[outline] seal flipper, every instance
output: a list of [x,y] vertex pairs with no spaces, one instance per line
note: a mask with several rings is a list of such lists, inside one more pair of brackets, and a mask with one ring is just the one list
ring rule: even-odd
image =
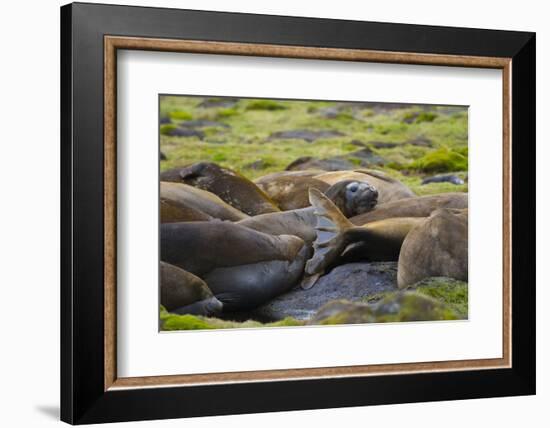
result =
[[[341,212],[332,201],[325,196],[322,192],[314,188],[309,188],[309,198],[310,202],[314,208],[314,212],[317,218],[316,231],[316,239],[313,244],[314,253],[312,257],[306,264],[305,271],[306,275],[311,277],[320,276],[331,263],[340,255],[347,245],[346,232],[350,229],[355,227]],[[305,278],[301,287],[307,289],[314,285],[317,278]]]

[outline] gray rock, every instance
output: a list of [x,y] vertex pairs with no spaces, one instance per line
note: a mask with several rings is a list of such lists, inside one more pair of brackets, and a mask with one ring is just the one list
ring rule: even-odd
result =
[[326,171],[332,171],[349,170],[358,167],[348,160],[337,157],[328,159],[320,159],[308,156],[304,156],[297,159],[287,166],[285,170],[290,171],[301,170],[318,169]]
[[418,137],[413,139],[412,139],[405,142],[405,144],[408,144],[421,147],[432,147],[433,145],[432,141],[429,139],[425,137]]
[[197,130],[193,129],[189,129],[178,127],[168,132],[168,135],[172,136],[183,137],[196,137],[200,139],[203,139],[205,135],[202,131]]
[[229,128],[230,126],[224,123],[214,121],[206,120],[189,120],[187,121],[182,122],[177,126],[185,128],[197,128],[214,127],[218,127]]
[[164,124],[168,124],[172,123],[170,118],[168,117],[161,117],[159,121],[160,125]]
[[380,166],[385,164],[386,160],[374,152],[369,148],[364,148],[347,154],[324,159],[320,159],[308,156],[298,158],[286,167],[287,171],[297,170],[320,169],[327,171],[353,170],[362,167]]
[[269,136],[269,140],[282,139],[300,139],[304,140],[309,143],[313,142],[318,139],[332,138],[346,135],[338,131],[332,130],[321,130],[317,131],[305,130],[290,130],[288,131],[282,131],[273,133]]
[[197,107],[204,108],[227,108],[232,107],[240,100],[236,98],[208,98],[201,102]]
[[376,141],[372,141],[368,144],[378,149],[389,149],[397,147],[399,144],[400,143],[390,142]]
[[298,287],[278,297],[247,314],[249,318],[261,320],[278,320],[289,316],[298,319],[310,319],[323,306],[331,301],[344,299],[350,301],[361,301],[380,292],[392,291],[397,289],[396,277],[397,273],[397,262],[363,262],[361,263],[351,263],[335,267],[332,271],[321,277],[311,289],[305,290]]
[[456,185],[460,185],[464,184],[464,180],[457,176],[452,174],[449,174],[445,175],[438,175],[424,178],[421,184],[423,185],[431,183],[433,183],[448,182]]

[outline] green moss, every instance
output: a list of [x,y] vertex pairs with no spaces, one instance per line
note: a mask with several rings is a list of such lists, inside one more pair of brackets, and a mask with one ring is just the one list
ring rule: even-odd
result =
[[424,111],[420,113],[419,113],[415,120],[416,123],[428,122],[432,122],[433,121],[437,118],[437,114],[436,114],[432,112]]
[[234,108],[224,108],[226,109],[221,109],[217,111],[217,118],[221,119],[228,118],[235,116],[239,114],[238,110]]
[[468,158],[462,154],[445,147],[444,147],[428,153],[424,156],[412,162],[408,167],[408,169],[421,171],[425,173],[438,173],[458,171],[466,171],[468,168]]
[[217,162],[223,162],[227,160],[227,156],[222,153],[217,153],[211,157],[212,161]]
[[[444,305],[445,310],[441,313],[445,316],[455,317],[449,319],[464,319],[468,317],[468,283],[451,278],[441,277],[434,277],[428,278],[406,288],[405,291],[412,292],[416,294],[429,297]],[[378,293],[367,296],[361,300],[365,303],[376,304],[385,300],[390,301],[394,300],[402,291],[390,291],[392,292]],[[404,312],[399,314],[392,314],[388,319],[396,320],[399,318],[410,316],[411,315]]]
[[435,277],[421,281],[410,288],[415,290],[420,293],[431,297],[446,304],[450,307],[458,314],[460,318],[468,318],[468,284],[451,278]]
[[171,330],[197,330],[210,329],[215,328],[203,319],[192,315],[170,315],[165,317],[162,321],[162,329],[170,331]]
[[193,115],[187,111],[181,110],[174,110],[168,113],[171,119],[176,120],[180,120],[185,121],[193,119]]
[[284,105],[276,101],[267,99],[261,99],[257,100],[252,100],[247,104],[246,109],[247,110],[273,111],[278,110],[285,110],[286,108]]
[[243,321],[243,322],[224,320],[218,318],[189,315],[180,315],[169,313],[161,306],[160,312],[161,330],[166,331],[216,329],[251,328],[276,327],[280,327],[303,326],[306,322],[289,317],[283,319],[279,321],[268,323],[263,323],[252,320]]
[[171,124],[164,124],[160,126],[160,134],[163,135],[170,135],[171,132],[177,128],[177,125]]

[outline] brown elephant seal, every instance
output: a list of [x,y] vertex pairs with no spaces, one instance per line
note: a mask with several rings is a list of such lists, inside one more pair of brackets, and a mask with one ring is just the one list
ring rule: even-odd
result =
[[271,212],[277,212],[279,210],[275,203],[255,184],[240,174],[227,168],[223,168],[216,164],[208,162],[201,162],[182,168],[178,168],[166,171],[160,174],[161,181],[181,182],[210,192],[218,196],[224,201],[235,208],[249,215],[256,215]]
[[468,207],[468,193],[443,193],[441,194],[431,195],[409,198],[377,205],[373,210],[350,218],[351,222],[357,225],[362,225],[369,222],[387,219],[397,217],[428,217],[433,211],[443,208],[462,209]]
[[449,277],[464,281],[468,281],[468,209],[437,209],[426,220],[412,229],[406,237],[401,248],[398,265],[398,271],[397,280],[400,289],[429,277],[440,276]]
[[324,192],[331,186],[327,183],[309,176],[281,176],[270,181],[258,183],[256,183],[278,206],[281,210],[285,211],[302,208],[310,206],[308,191],[310,187],[318,189]]
[[170,312],[180,314],[189,314],[209,316],[217,314],[222,311],[223,305],[212,293],[204,281],[192,274],[178,267],[161,261],[160,264],[160,303]]
[[309,249],[299,237],[286,235],[274,236],[262,233],[234,223],[216,220],[207,222],[171,223],[161,225],[161,260],[179,267],[199,277],[206,282],[213,293],[224,305],[224,310],[236,310],[253,308],[292,288],[302,278],[305,262],[309,256]]
[[254,183],[258,185],[262,185],[278,179],[284,177],[312,177],[323,173],[326,171],[319,169],[313,169],[309,170],[289,171],[280,171],[268,174],[264,176],[259,177],[253,180]]
[[328,198],[316,189],[312,189],[309,194],[317,217],[316,238],[313,244],[313,257],[306,262],[305,272],[306,276],[302,283],[302,288],[308,288],[314,285],[317,279],[341,257],[345,258],[351,251],[365,259],[389,259],[398,260],[398,283],[401,288],[430,276],[446,276],[467,281],[467,243],[468,237],[467,210],[438,209],[428,217],[391,218],[372,222],[359,227],[348,220]]
[[342,171],[326,172],[319,175],[313,176],[313,178],[323,181],[331,185],[343,180],[348,180],[365,181],[374,186],[379,191],[378,204],[381,204],[415,196],[415,194],[404,184],[398,180],[380,171],[367,169],[361,169],[353,171]]
[[188,221],[206,221],[215,219],[238,221],[249,217],[230,205],[226,203],[217,196],[207,191],[203,190],[182,183],[164,182],[160,182],[160,207],[161,223]]
[[[312,244],[316,237],[315,227],[317,220],[313,207],[309,206],[310,207],[281,212],[265,214],[252,217],[238,222],[238,224],[248,227],[261,232],[273,235],[283,235],[285,234],[297,236],[304,240],[308,245]],[[349,180],[345,180],[337,183],[329,188],[325,193],[328,198],[333,202],[344,215],[349,216],[353,216],[359,213],[363,213],[373,209],[376,204],[378,194],[376,189],[367,183]]]

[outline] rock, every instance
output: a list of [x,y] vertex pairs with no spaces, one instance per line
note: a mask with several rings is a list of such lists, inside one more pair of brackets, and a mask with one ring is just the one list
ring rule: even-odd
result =
[[161,151],[160,154],[160,159],[161,161],[166,160],[167,160],[167,158],[165,154]]
[[357,151],[349,153],[345,155],[340,156],[341,158],[345,158],[360,159],[361,161],[360,166],[365,167],[369,167],[375,165],[384,165],[386,162],[386,160],[372,151],[373,150],[367,147]]
[[205,135],[202,131],[197,130],[193,129],[187,129],[179,127],[168,131],[168,135],[172,136],[181,137],[196,137],[200,139],[203,139]]
[[298,287],[257,308],[253,312],[248,314],[249,318],[267,321],[279,320],[288,317],[304,320],[309,319],[323,306],[329,302],[341,299],[352,301],[360,301],[373,295],[383,292],[396,290],[397,262],[363,262],[359,263],[350,263],[336,267],[326,275],[322,276],[310,290],[304,290]]
[[431,140],[425,137],[419,137],[412,139],[405,142],[405,144],[408,144],[421,147],[433,147],[433,144]]
[[438,175],[424,178],[421,183],[423,185],[431,183],[436,183],[447,182],[451,183],[455,185],[462,185],[464,184],[464,180],[457,176],[452,174],[448,174],[446,175]]
[[304,156],[297,159],[287,166],[286,169],[288,171],[303,170],[318,169],[326,171],[336,171],[353,169],[358,166],[347,160],[343,159],[337,157],[329,159],[320,159],[308,156]]
[[370,148],[367,147],[347,154],[324,159],[320,159],[308,156],[298,158],[286,167],[286,171],[299,170],[320,169],[326,171],[331,171],[352,170],[361,167],[371,167],[377,165],[384,165],[386,160],[372,151]]
[[327,107],[319,109],[318,112],[319,115],[325,118],[336,118],[341,112],[341,108],[340,108],[336,106],[330,106],[332,107]]
[[307,324],[324,325],[373,323],[390,322],[424,321],[451,320],[459,319],[458,315],[448,306],[432,298],[416,292],[407,291],[407,292],[392,293],[377,303],[373,304],[360,303],[341,300],[330,302],[322,307],[311,319]]
[[168,124],[172,123],[170,118],[168,117],[161,117],[159,121],[160,126],[161,125],[164,124]]
[[196,107],[205,108],[227,108],[232,107],[240,100],[236,98],[207,98]]
[[393,142],[392,142],[372,141],[368,143],[370,145],[377,149],[389,149],[397,147],[400,144]]
[[218,127],[229,128],[230,126],[224,123],[214,121],[206,120],[189,120],[183,122],[179,124],[179,127],[188,128],[197,128],[214,127]]
[[282,131],[273,133],[269,136],[269,140],[280,139],[300,139],[304,140],[309,143],[313,142],[318,139],[323,139],[343,136],[346,135],[338,131],[332,130],[321,130],[317,131],[303,130],[290,130],[288,131]]
[[367,147],[367,145],[361,141],[359,140],[353,140],[348,144],[353,145],[359,147]]
[[262,159],[260,159],[255,161],[248,164],[244,165],[245,168],[256,170],[262,170],[270,166],[271,166],[271,164]]

